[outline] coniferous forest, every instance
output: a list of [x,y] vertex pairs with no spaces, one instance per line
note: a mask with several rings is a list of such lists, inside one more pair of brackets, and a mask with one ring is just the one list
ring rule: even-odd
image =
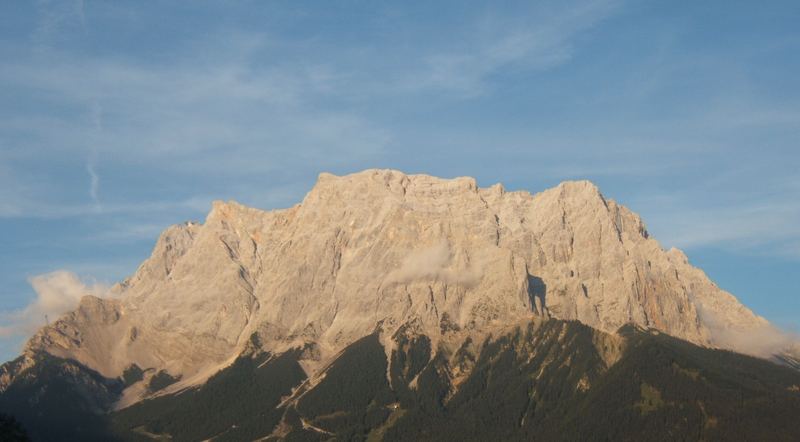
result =
[[[550,320],[538,326],[521,326],[504,335],[486,340],[477,356],[467,349],[475,344],[469,341],[452,354],[434,350],[429,338],[402,329],[394,336],[395,348],[388,357],[376,333],[351,344],[315,382],[309,382],[299,362],[303,348],[277,355],[256,352],[244,355],[202,386],[147,400],[111,414],[102,411],[125,384],[125,379],[110,380],[54,357],[29,376],[30,382],[0,396],[0,410],[15,416],[2,418],[3,440],[26,440],[26,431],[33,440],[241,440],[359,440],[363,441],[452,440],[632,440],[640,441],[707,440],[795,440],[800,431],[800,372],[771,362],[726,351],[702,348],[670,336],[629,327],[620,331],[626,342],[616,362],[607,361],[595,338],[595,331],[577,322]],[[101,385],[108,393],[104,403],[85,398],[86,388]],[[454,377],[458,367],[471,367],[466,376]],[[65,400],[77,405],[64,410]],[[31,402],[35,395],[48,400]]]

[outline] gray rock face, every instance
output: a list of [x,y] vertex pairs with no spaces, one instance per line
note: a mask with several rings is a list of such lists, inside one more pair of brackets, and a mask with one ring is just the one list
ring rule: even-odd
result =
[[[131,277],[114,288],[117,297],[106,301],[87,296],[78,309],[37,333],[27,348],[75,359],[106,376],[115,377],[132,364],[182,377],[169,391],[201,382],[252,344],[251,335],[257,334],[259,345],[273,353],[308,343],[304,368],[312,374],[348,344],[378,329],[388,336],[406,324],[435,339],[433,349],[475,335],[484,335],[535,315],[577,320],[608,333],[631,321],[702,345],[736,347],[719,329],[750,333],[770,326],[713,283],[678,250],[664,251],[635,213],[604,197],[589,181],[567,182],[538,194],[505,191],[501,185],[480,189],[473,178],[442,179],[387,170],[369,170],[342,177],[324,174],[300,204],[285,210],[262,211],[231,202],[216,202],[203,225],[191,223],[170,227],[161,235],[152,254]],[[122,402],[136,402],[142,393],[133,386]]]

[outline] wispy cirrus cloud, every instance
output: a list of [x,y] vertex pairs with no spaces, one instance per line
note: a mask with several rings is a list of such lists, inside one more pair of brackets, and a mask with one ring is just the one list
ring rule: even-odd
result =
[[404,86],[409,89],[438,90],[455,92],[466,97],[482,95],[489,85],[489,78],[501,71],[530,71],[545,70],[561,65],[571,59],[576,38],[618,11],[622,1],[599,0],[562,4],[551,2],[542,3],[526,14],[516,17],[506,16],[484,21],[469,38],[475,41],[467,47],[425,55],[421,61],[421,68],[404,79]]
[[[380,68],[356,69],[349,65],[297,60],[265,65],[256,61],[272,55],[280,56],[281,41],[272,35],[242,32],[215,33],[214,38],[200,39],[176,58],[144,62],[122,56],[69,55],[44,48],[35,55],[8,63],[0,74],[1,81],[27,95],[44,95],[54,108],[78,109],[78,113],[39,112],[13,115],[0,122],[0,133],[8,134],[16,156],[13,167],[22,168],[45,159],[85,155],[84,169],[88,180],[88,202],[94,212],[113,213],[125,205],[109,190],[112,177],[106,172],[112,163],[146,167],[148,174],[173,175],[179,182],[201,174],[215,181],[264,174],[285,175],[287,170],[305,170],[308,177],[322,170],[356,169],[381,163],[393,141],[394,129],[366,115],[348,100],[366,88],[387,97],[406,94],[413,89],[422,94],[434,90],[466,96],[481,93],[493,73],[509,67],[540,71],[569,60],[573,38],[614,12],[617,2],[587,1],[564,7],[552,4],[528,12],[525,17],[501,17],[481,25],[481,37],[454,51],[438,46],[411,55],[400,72],[385,72]],[[87,212],[86,204],[55,202],[36,187],[51,188],[53,183],[27,182],[24,175],[16,174],[17,186],[29,189],[0,202],[3,216],[80,216]],[[77,3],[67,11],[43,13],[38,33],[50,39],[70,19],[88,27],[84,5]],[[106,176],[106,203],[100,204],[101,174]],[[211,52],[221,55],[211,62],[200,55]],[[134,183],[146,189],[150,183]],[[389,78],[381,87],[375,82]],[[333,106],[318,105],[330,101]]]
[[[637,198],[630,203],[634,209],[647,214],[649,227],[665,245],[688,249],[711,246],[741,252],[780,255],[795,259],[800,258],[800,201],[797,197],[798,189],[791,180],[766,180],[759,188],[746,191],[737,188],[719,189],[711,191],[699,192],[699,197],[687,198],[681,194],[653,194]],[[731,182],[741,178],[741,174],[731,174],[716,182],[709,180],[712,184],[723,188]]]
[[[345,173],[369,167],[391,167],[443,176],[474,175],[484,184],[503,182],[514,188],[538,191],[566,179],[591,178],[608,195],[642,214],[661,243],[689,248],[709,246],[796,259],[800,254],[797,204],[800,186],[776,180],[797,175],[800,159],[795,150],[798,126],[794,27],[780,7],[771,4],[757,10],[730,4],[729,17],[748,17],[731,30],[725,18],[701,8],[670,9],[616,1],[511,2],[500,8],[491,3],[359,5],[360,10],[322,10],[298,4],[243,5],[206,3],[189,9],[172,2],[150,9],[133,2],[40,2],[28,8],[8,7],[14,25],[0,45],[0,221],[8,233],[0,259],[4,279],[17,282],[15,294],[29,290],[23,276],[101,259],[133,268],[147,253],[160,226],[204,217],[212,199],[232,199],[264,209],[299,202],[320,171]],[[99,277],[126,273],[97,266]]]
[[[12,138],[14,156],[7,159],[8,168],[23,169],[30,164],[46,164],[56,159],[85,156],[84,169],[88,176],[88,204],[107,213],[118,211],[127,203],[111,203],[120,196],[108,193],[106,204],[100,205],[99,195],[100,175],[106,167],[125,165],[144,167],[147,174],[169,174],[188,191],[190,177],[201,174],[214,181],[302,169],[317,171],[333,167],[356,157],[373,157],[381,152],[390,138],[389,132],[346,110],[325,111],[303,104],[301,98],[313,93],[315,79],[302,80],[291,70],[284,72],[263,72],[235,62],[202,69],[191,66],[139,66],[128,62],[85,60],[78,63],[39,63],[11,66],[0,75],[7,84],[46,92],[57,105],[85,109],[87,117],[68,115],[19,115],[0,123],[0,131]],[[66,205],[48,200],[50,185],[20,174],[10,174],[5,178],[13,181],[20,191],[1,200],[4,216],[54,216],[87,213],[82,203]]]

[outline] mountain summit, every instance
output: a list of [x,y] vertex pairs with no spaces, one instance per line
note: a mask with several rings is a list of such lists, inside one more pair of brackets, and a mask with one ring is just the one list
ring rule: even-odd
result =
[[[371,170],[340,177],[324,173],[300,204],[285,210],[263,211],[234,203],[215,202],[204,224],[186,223],[165,229],[150,256],[135,274],[115,287],[112,300],[87,296],[81,302],[79,309],[44,328],[29,341],[28,351],[43,351],[62,358],[73,359],[109,378],[120,376],[132,364],[183,379],[182,384],[199,383],[244,351],[254,332],[265,349],[276,353],[300,346],[309,346],[304,364],[311,373],[346,346],[380,327],[388,335],[407,323],[435,339],[458,339],[474,333],[487,336],[494,329],[534,315],[576,320],[609,333],[630,322],[700,344],[753,352],[749,348],[738,348],[729,334],[755,332],[769,326],[690,264],[682,251],[665,250],[649,235],[639,215],[603,196],[590,181],[566,182],[533,196],[526,192],[506,192],[500,184],[480,189],[473,178],[440,179],[426,175],[407,175],[393,170]],[[441,331],[456,326],[461,332],[454,338]]]
[[[553,320],[576,320],[598,331],[590,341],[608,368],[620,357],[625,342],[615,333],[626,324],[664,333],[701,346],[728,349],[766,357],[779,352],[786,345],[766,322],[718,287],[678,249],[665,250],[650,236],[639,216],[600,193],[589,181],[566,182],[540,193],[508,192],[500,184],[480,189],[473,178],[442,179],[425,175],[409,175],[393,170],[369,170],[341,177],[323,173],[302,202],[288,209],[264,211],[229,202],[215,202],[204,223],[187,223],[170,227],[161,234],[151,255],[132,276],[114,287],[112,298],[84,297],[78,309],[39,331],[28,343],[22,357],[0,369],[0,392],[9,388],[22,373],[49,357],[72,363],[104,379],[127,379],[108,406],[119,410],[148,398],[168,395],[205,384],[212,376],[241,362],[242,355],[269,354],[263,364],[290,353],[312,386],[353,345],[373,335],[385,358],[385,378],[391,380],[393,355],[424,335],[430,358],[451,358],[447,376],[451,390],[470,377],[477,361],[452,362],[461,349],[469,349],[476,358],[492,336],[497,337],[522,324]],[[756,346],[741,336],[769,336]]]

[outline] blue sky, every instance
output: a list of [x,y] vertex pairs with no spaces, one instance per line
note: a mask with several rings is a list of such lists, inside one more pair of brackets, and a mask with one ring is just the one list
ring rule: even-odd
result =
[[69,285],[69,277],[50,287],[39,275],[59,270],[74,272],[91,289],[123,279],[147,256],[161,229],[180,221],[204,219],[213,199],[232,199],[261,208],[287,207],[300,200],[321,171],[346,173],[377,166],[442,176],[474,176],[483,187],[501,181],[509,188],[538,191],[568,179],[591,179],[605,194],[642,214],[652,234],[666,247],[679,246],[721,286],[779,326],[796,331],[800,323],[797,270],[800,259],[800,13],[798,2],[561,1],[505,3],[487,2],[103,2],[87,1],[3,2],[0,6],[0,283],[1,360],[15,356],[26,334],[16,328],[30,302],[43,297]]

